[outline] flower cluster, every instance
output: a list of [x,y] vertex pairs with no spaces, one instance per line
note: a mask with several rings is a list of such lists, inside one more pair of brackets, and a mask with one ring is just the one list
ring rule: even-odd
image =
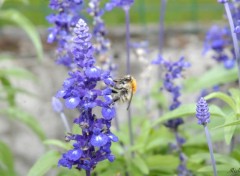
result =
[[152,61],[152,64],[159,64],[164,66],[167,71],[164,78],[163,83],[164,89],[165,89],[172,94],[172,103],[169,108],[171,110],[173,110],[180,106],[180,101],[177,99],[180,97],[180,93],[181,87],[175,84],[174,81],[176,79],[182,77],[182,71],[187,68],[190,67],[190,63],[185,61],[183,56],[178,61],[174,62],[164,60],[164,58],[160,56],[157,59]]
[[[92,35],[87,31],[89,30],[87,25],[81,18],[74,29],[75,36],[73,40],[74,42],[72,53],[74,57],[74,62],[77,66],[77,70],[69,72],[69,77],[64,81],[62,89],[57,93],[56,97],[65,99],[65,107],[72,109],[77,108],[80,112],[80,116],[74,120],[74,123],[79,125],[82,130],[82,134],[70,134],[66,137],[68,141],[73,141],[73,149],[68,151],[62,155],[62,157],[59,161],[58,165],[70,168],[75,165],[78,170],[84,169],[89,171],[95,168],[98,162],[107,159],[112,162],[115,158],[111,153],[110,147],[112,142],[117,142],[118,138],[110,131],[111,121],[114,117],[116,113],[114,107],[112,107],[113,103],[112,99],[110,86],[114,85],[114,83],[109,72],[106,72],[95,66],[94,49],[90,41]],[[93,111],[95,107],[101,107],[102,117],[97,118]],[[102,89],[96,88],[105,83],[106,88]]]
[[94,24],[93,32],[93,36],[96,40],[97,42],[97,46],[95,46],[96,50],[96,54],[100,54],[104,53],[109,49],[110,45],[110,41],[106,38],[105,37],[107,33],[105,26],[105,24],[102,18],[102,16],[104,13],[104,9],[102,8],[100,8],[100,1],[98,0],[90,0],[89,5],[89,9],[88,7],[87,11],[93,18],[93,26]]
[[[214,55],[211,57],[214,59],[218,62],[223,63],[225,68],[227,69],[231,69],[234,67],[235,63],[235,58],[234,54],[233,49],[231,38],[231,33],[229,29],[225,27],[221,27],[214,25],[209,30],[206,35],[204,45],[204,54],[210,50],[212,50],[214,51]],[[231,52],[230,53],[226,53],[229,52],[225,49],[230,49]]]
[[57,13],[56,14],[52,14],[47,17],[47,20],[54,25],[53,27],[49,28],[49,33],[47,41],[50,43],[56,42],[58,43],[57,56],[57,63],[65,66],[69,68],[75,67],[74,66],[71,51],[70,51],[72,47],[72,42],[73,28],[76,24],[78,20],[80,17],[79,13],[81,10],[83,2],[83,0],[50,0],[50,2],[49,7],[53,10],[57,11]]
[[[179,100],[181,87],[175,84],[174,81],[176,79],[181,77],[182,75],[182,71],[190,66],[190,63],[185,61],[183,56],[178,61],[174,62],[167,61],[165,60],[160,56],[159,57],[151,63],[156,64],[160,64],[164,66],[167,71],[163,80],[163,88],[172,94],[172,102],[170,106],[169,107],[170,110],[173,110],[180,106],[180,104],[181,104]],[[165,125],[170,128],[175,129],[177,129],[178,126],[183,123],[183,120],[180,118],[176,118],[178,119],[169,120]]]
[[210,115],[207,103],[205,99],[201,97],[198,102],[197,104],[196,113],[196,117],[198,120],[198,124],[200,124],[205,126],[206,124],[210,122]]
[[129,8],[134,2],[134,0],[110,0],[107,4],[106,2],[105,9],[108,11],[110,11],[117,7],[124,8],[122,9]]
[[[182,77],[182,71],[187,68],[190,67],[190,63],[184,60],[184,57],[181,57],[178,61],[174,62],[169,61],[165,60],[164,59],[163,57],[159,56],[158,58],[152,61],[152,64],[163,65],[166,70],[167,70],[163,79],[163,89],[167,90],[172,96],[172,102],[170,106],[169,107],[170,110],[173,110],[180,106],[180,104],[181,104],[179,100],[181,87],[175,84],[175,79]],[[182,118],[175,118],[177,119],[168,120],[165,124],[165,126],[171,129],[172,129],[175,134],[176,144],[171,144],[172,148],[172,149],[176,149],[179,153],[179,157],[180,163],[178,167],[178,175],[183,176],[187,175],[190,176],[191,174],[187,168],[186,167],[186,159],[184,153],[183,153],[181,148],[184,143],[185,143],[185,139],[179,136],[177,129],[178,129],[178,126],[184,123]]]
[[229,2],[229,0],[218,0],[219,3],[224,3],[222,4]]
[[95,52],[98,58],[98,60],[101,64],[102,68],[105,70],[113,71],[116,70],[116,65],[112,63],[112,61],[111,57],[108,52],[111,46],[111,44],[110,40],[106,37],[107,33],[107,32],[104,21],[103,21],[102,17],[105,11],[103,7],[102,9],[100,6],[100,0],[90,0],[89,5],[88,3],[89,7],[87,10],[88,14],[93,17],[93,39],[97,40],[94,46],[95,48]]

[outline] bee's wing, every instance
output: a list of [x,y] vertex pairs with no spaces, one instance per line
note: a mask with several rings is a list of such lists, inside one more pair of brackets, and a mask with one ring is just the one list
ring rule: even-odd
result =
[[129,99],[127,109],[128,111],[132,100],[133,95],[133,91],[131,91],[130,100]]

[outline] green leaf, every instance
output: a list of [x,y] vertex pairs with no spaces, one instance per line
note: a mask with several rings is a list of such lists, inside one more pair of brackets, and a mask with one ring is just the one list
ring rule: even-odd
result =
[[44,140],[46,138],[45,135],[45,134],[36,119],[31,115],[24,111],[20,109],[15,107],[10,107],[12,108],[4,109],[6,110],[0,109],[0,114],[2,114],[6,115],[10,118],[15,120],[19,120],[21,122],[25,124],[35,132],[41,140]]
[[213,68],[209,71],[197,78],[193,78],[189,79],[184,82],[184,86],[186,90],[187,91],[191,92],[203,89],[204,88],[210,88],[214,86],[215,85],[224,84],[230,82],[232,82],[238,79],[237,68],[236,66],[232,69],[229,70],[225,69],[223,65],[221,65]]
[[27,176],[42,176],[46,174],[50,169],[57,166],[58,161],[60,158],[60,153],[55,151],[51,151],[44,154],[44,155],[40,157],[30,170]]
[[9,68],[5,69],[1,69],[0,72],[0,76],[13,77],[19,78],[28,79],[36,80],[36,78],[32,73],[25,69],[21,68]]
[[[219,165],[216,165],[217,172],[219,175],[226,176],[228,175],[231,168],[231,166],[225,164],[223,165],[217,164]],[[213,174],[213,170],[212,166],[205,166],[197,170],[197,172],[205,172],[209,173],[209,175]]]
[[11,151],[8,146],[4,143],[0,141],[0,175],[7,175],[12,176],[16,175],[16,174],[14,170],[14,159]]
[[0,13],[0,17],[1,19],[11,21],[15,23],[21,27],[28,35],[31,39],[36,49],[39,60],[43,58],[43,51],[41,41],[36,29],[32,23],[22,14],[16,10],[14,9],[9,9],[7,10],[1,10]]
[[[226,155],[214,153],[214,156],[217,163],[223,164],[227,164],[232,167],[238,167],[236,168],[240,167],[240,165],[239,161],[238,161],[234,158],[230,157]],[[210,154],[208,153],[196,153],[198,154],[194,154],[189,157],[189,160],[194,161],[198,161],[196,160],[202,161],[211,159],[210,158]]]
[[10,81],[7,77],[3,76],[0,76],[0,82],[2,83],[4,91],[5,92],[7,93],[7,100],[9,105],[11,106],[15,106],[15,92],[13,92],[11,91],[12,85]]
[[149,169],[145,161],[138,155],[136,155],[132,160],[134,166],[135,164],[135,168],[136,167],[140,170],[142,174],[149,174]]
[[229,126],[238,125],[240,124],[240,120],[237,120],[223,125],[218,126],[213,129],[216,129],[221,128]]
[[174,173],[179,163],[179,161],[178,157],[175,157],[171,155],[150,155],[145,160],[147,164],[149,169],[152,170],[158,170],[165,171],[167,172]]
[[62,170],[55,176],[84,176],[87,174],[83,171],[80,171],[74,168],[70,169],[61,167],[63,168],[60,169],[60,168],[57,170]]
[[214,92],[204,97],[206,100],[209,100],[213,98],[217,98],[223,101],[227,104],[235,111],[236,111],[236,106],[232,98],[226,94],[221,92]]
[[17,95],[15,94],[20,93],[32,96],[33,97],[37,97],[37,95],[31,92],[30,92],[23,88],[19,88],[10,86],[4,86],[4,89],[1,89],[0,87],[0,94],[4,94],[4,90],[5,92],[6,90],[7,94],[13,93],[11,94]]
[[71,145],[68,144],[70,143],[63,142],[59,140],[53,139],[50,139],[43,141],[43,144],[47,145],[51,145],[61,148],[68,150],[70,149]]
[[[225,139],[226,143],[229,144],[230,144],[232,137],[234,134],[236,127],[235,125],[231,126],[228,126],[224,127]],[[225,123],[229,123],[231,122],[235,119],[236,121],[236,114],[234,113],[232,113],[225,118],[226,119]]]
[[160,89],[162,86],[162,82],[160,82],[156,83],[154,86],[153,84],[153,88],[152,88],[150,96],[151,96],[150,98],[154,99],[157,103],[158,108],[161,107],[164,109],[167,109],[168,105],[167,99],[166,98],[164,94]]
[[[181,117],[182,118],[184,117],[195,116],[196,110],[196,105],[194,104],[185,104],[176,109],[172,111],[170,111],[166,113],[154,122],[153,122],[152,126],[159,125],[157,124],[162,123],[168,120]],[[215,116],[224,117],[225,115],[221,110],[220,108],[214,105],[210,105],[209,108],[210,114]]]
[[238,116],[240,116],[240,90],[236,89],[230,89],[229,92],[231,93],[232,97],[232,98],[235,102],[236,106],[235,104],[236,107],[236,110],[235,111]]

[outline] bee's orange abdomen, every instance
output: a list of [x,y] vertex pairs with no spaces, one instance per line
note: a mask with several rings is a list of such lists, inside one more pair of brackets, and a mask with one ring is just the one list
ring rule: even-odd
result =
[[137,89],[137,83],[135,79],[133,78],[132,77],[131,86],[132,84],[132,89],[133,93],[135,93]]

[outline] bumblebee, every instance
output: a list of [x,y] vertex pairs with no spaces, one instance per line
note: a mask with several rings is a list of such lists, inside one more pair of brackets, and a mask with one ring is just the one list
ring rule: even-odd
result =
[[133,95],[136,92],[137,86],[136,80],[130,75],[127,75],[119,79],[116,79],[114,80],[115,84],[112,88],[113,102],[115,102],[119,101],[124,102],[128,101],[127,111],[129,109]]

